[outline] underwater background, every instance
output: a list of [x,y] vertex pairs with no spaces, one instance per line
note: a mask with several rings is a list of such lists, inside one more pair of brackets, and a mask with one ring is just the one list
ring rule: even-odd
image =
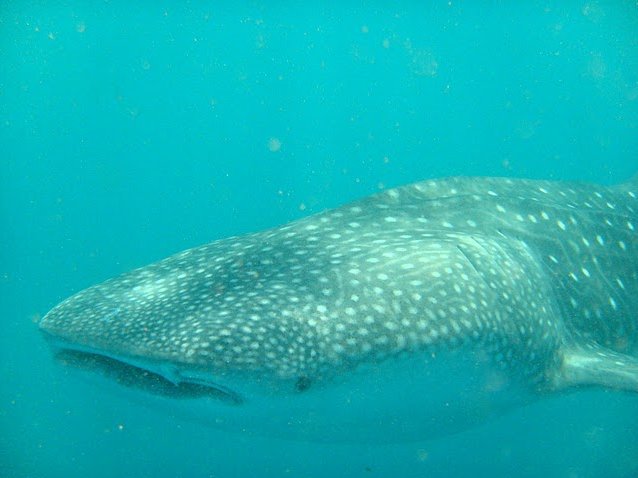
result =
[[35,324],[52,306],[78,290],[195,245],[280,224],[391,187],[428,178],[455,175],[505,176],[618,183],[638,172],[638,5],[631,1],[399,1],[395,2],[179,1],[0,1],[0,477],[246,477],[393,477],[500,476],[585,478],[638,476],[638,396],[594,389],[547,399],[466,432],[434,441],[386,445],[293,442],[219,431],[75,380],[54,361]]

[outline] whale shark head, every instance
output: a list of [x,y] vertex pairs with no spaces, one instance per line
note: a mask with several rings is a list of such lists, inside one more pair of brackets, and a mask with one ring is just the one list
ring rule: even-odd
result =
[[[79,292],[49,311],[39,326],[64,362],[114,376],[119,382],[164,395],[199,397],[205,395],[226,405],[239,405],[266,398],[307,396],[314,390],[325,391],[345,380],[378,370],[382,364],[402,362],[415,351],[423,364],[445,348],[456,349],[478,338],[478,328],[490,329],[489,318],[476,313],[481,301],[489,300],[488,288],[467,258],[469,254],[487,257],[473,239],[459,249],[459,238],[449,239],[429,235],[410,242],[402,238],[386,241],[378,231],[364,232],[365,222],[321,228],[323,215],[274,230],[216,242],[184,252]],[[509,351],[506,356],[511,360],[516,353]]]
[[[267,231],[221,240],[183,252],[82,291],[54,307],[40,322],[40,328],[64,362],[103,374],[132,389],[141,389],[165,400],[202,404],[215,424],[232,429],[259,428],[262,433],[308,438],[355,439],[376,435],[388,439],[421,438],[460,429],[555,386],[566,340],[574,335],[564,321],[543,256],[530,240],[549,205],[533,203],[515,217],[530,218],[528,226],[497,214],[508,205],[498,183],[485,185],[452,180],[422,183],[395,190]],[[517,187],[503,184],[507,191]]]

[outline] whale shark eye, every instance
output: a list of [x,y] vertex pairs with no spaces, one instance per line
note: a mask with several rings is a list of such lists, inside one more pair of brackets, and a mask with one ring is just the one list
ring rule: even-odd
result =
[[295,385],[295,389],[300,392],[307,390],[310,386],[311,385],[311,381],[308,377],[304,376],[300,376],[297,380]]

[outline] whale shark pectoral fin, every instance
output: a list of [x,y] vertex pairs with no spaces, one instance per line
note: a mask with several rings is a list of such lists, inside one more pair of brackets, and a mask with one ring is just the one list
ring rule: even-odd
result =
[[563,355],[563,362],[555,383],[557,388],[585,386],[598,386],[634,392],[638,392],[638,358],[606,349],[600,346],[593,346],[587,349],[577,349],[566,351]]

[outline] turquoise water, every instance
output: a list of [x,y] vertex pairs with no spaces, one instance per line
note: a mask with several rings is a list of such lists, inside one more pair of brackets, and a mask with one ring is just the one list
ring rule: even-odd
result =
[[607,184],[623,181],[638,171],[638,8],[630,2],[373,2],[137,2],[0,2],[0,291],[2,330],[0,337],[0,475],[10,477],[131,476],[174,477],[276,476],[431,477],[455,476],[638,477],[638,397],[593,390],[544,401],[473,430],[436,441],[380,446],[298,443],[225,433],[148,408],[73,379],[55,365],[34,324],[53,305],[79,289],[176,252],[214,239],[273,226],[390,187],[427,178],[459,174],[596,181]]

